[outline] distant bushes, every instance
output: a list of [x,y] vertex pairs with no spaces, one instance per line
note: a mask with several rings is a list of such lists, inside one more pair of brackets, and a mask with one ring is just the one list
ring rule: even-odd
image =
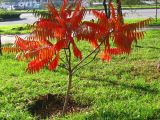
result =
[[122,4],[127,5],[139,5],[141,2],[141,0],[122,0]]
[[14,19],[18,19],[20,17],[20,13],[15,12],[6,10],[0,10],[0,20]]

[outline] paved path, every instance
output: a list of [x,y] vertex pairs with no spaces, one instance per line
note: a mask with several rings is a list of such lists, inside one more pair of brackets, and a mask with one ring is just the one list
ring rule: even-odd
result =
[[35,17],[34,16],[32,13],[25,13],[20,15],[20,19],[18,20],[14,20],[2,22],[0,22],[0,26],[10,25],[19,24],[32,24],[39,19]]
[[[133,9],[131,10],[123,10],[124,15],[125,13],[125,18],[148,18],[150,17],[155,18],[155,11],[157,10],[153,9]],[[22,13],[20,17],[21,19],[17,21],[12,21],[0,22],[0,26],[4,25],[8,25],[21,24],[32,24],[39,19],[37,17],[36,19],[32,13],[24,13],[23,15]],[[88,13],[87,13],[84,19],[85,20],[90,20],[95,18],[94,16]],[[158,9],[158,17],[160,17],[160,9]]]
[[[15,35],[1,35],[1,40],[2,44],[13,43],[15,42]],[[25,35],[18,35],[19,37],[24,38],[28,36],[28,34],[23,34]]]
[[[156,14],[156,10],[154,9],[133,9],[129,10],[123,10],[124,18],[128,19],[133,18],[151,18],[149,17],[154,18],[155,18]],[[94,16],[90,14],[87,14],[85,18],[85,20],[90,20],[94,18]],[[160,9],[158,9],[158,17],[160,17]]]

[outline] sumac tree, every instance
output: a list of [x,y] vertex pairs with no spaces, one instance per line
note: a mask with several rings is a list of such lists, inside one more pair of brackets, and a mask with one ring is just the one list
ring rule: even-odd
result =
[[[30,60],[27,67],[27,71],[33,73],[37,72],[42,68],[47,66],[49,70],[53,71],[59,66],[63,67],[68,73],[68,84],[63,110],[63,114],[66,113],[67,103],[68,105],[69,96],[72,85],[72,78],[75,72],[79,69],[83,67],[93,61],[95,57],[99,54],[101,59],[104,61],[110,61],[113,55],[117,55],[125,53],[129,54],[131,51],[131,46],[133,42],[143,38],[145,32],[137,30],[143,27],[150,22],[150,19],[145,20],[137,23],[129,24],[125,24],[121,22],[123,16],[117,15],[112,4],[109,4],[111,17],[107,17],[105,13],[96,11],[96,10],[90,11],[97,19],[97,21],[82,21],[86,13],[86,9],[83,7],[81,7],[81,0],[77,1],[75,5],[76,5],[74,10],[72,13],[72,5],[68,5],[66,0],[64,0],[62,5],[59,11],[55,8],[53,4],[48,4],[48,14],[42,14],[35,12],[36,15],[40,15],[42,17],[38,21],[33,24],[33,31],[27,39],[23,39],[17,36],[16,35],[15,48],[5,48],[2,50],[14,52],[19,52],[17,58],[20,60],[26,59]],[[89,43],[93,46],[93,50],[87,55],[83,56],[82,52],[79,48],[79,41],[85,41]],[[94,58],[89,62],[84,64],[85,61],[94,54]],[[75,64],[77,65],[73,64],[73,56],[80,60]],[[110,46],[111,40],[115,47]],[[64,53],[65,58],[64,60],[61,54]]]

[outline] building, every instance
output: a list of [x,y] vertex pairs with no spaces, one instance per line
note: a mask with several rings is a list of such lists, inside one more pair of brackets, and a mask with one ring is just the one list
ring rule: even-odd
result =
[[48,3],[49,0],[17,0],[14,2],[3,2],[0,4],[0,8],[5,9],[11,10],[12,9],[38,9],[43,8],[44,5]]
[[17,3],[18,7],[22,8],[23,9],[33,9],[31,8],[35,9],[38,9],[44,7],[42,6],[48,3],[48,0],[19,0]]
[[[48,0],[19,0],[17,4],[18,6],[25,9],[30,9],[32,8],[37,9],[35,8],[39,9],[37,8],[42,8],[50,1]],[[61,5],[63,0],[52,0],[53,4],[56,6],[60,6]],[[69,0],[70,4],[71,3],[75,0]]]
[[[0,7],[0,8],[7,9],[38,9],[45,8],[46,4],[50,1],[48,0],[18,0],[15,2],[3,2]],[[63,0],[52,0],[53,4],[58,7],[62,4]],[[88,0],[82,0],[82,6],[86,6],[85,7],[89,6],[89,4]],[[70,4],[74,2],[74,0],[68,0]]]
[[[60,6],[62,4],[63,0],[52,0],[54,5],[56,6]],[[90,5],[89,0],[82,0],[82,6],[87,7]],[[67,1],[71,4],[74,3],[75,0],[69,0]]]

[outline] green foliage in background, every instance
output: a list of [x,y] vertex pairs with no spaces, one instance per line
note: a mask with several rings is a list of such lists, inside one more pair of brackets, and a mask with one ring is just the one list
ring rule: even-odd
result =
[[136,5],[142,3],[140,1],[142,0],[122,0],[122,4],[127,5]]
[[24,24],[26,25],[22,24],[24,25],[14,25],[0,26],[1,35],[2,34],[14,34],[12,35],[17,34],[28,34],[32,31],[31,30],[28,26],[29,25]]
[[2,20],[11,19],[18,19],[20,17],[20,13],[15,12],[6,10],[0,10],[0,17]]

